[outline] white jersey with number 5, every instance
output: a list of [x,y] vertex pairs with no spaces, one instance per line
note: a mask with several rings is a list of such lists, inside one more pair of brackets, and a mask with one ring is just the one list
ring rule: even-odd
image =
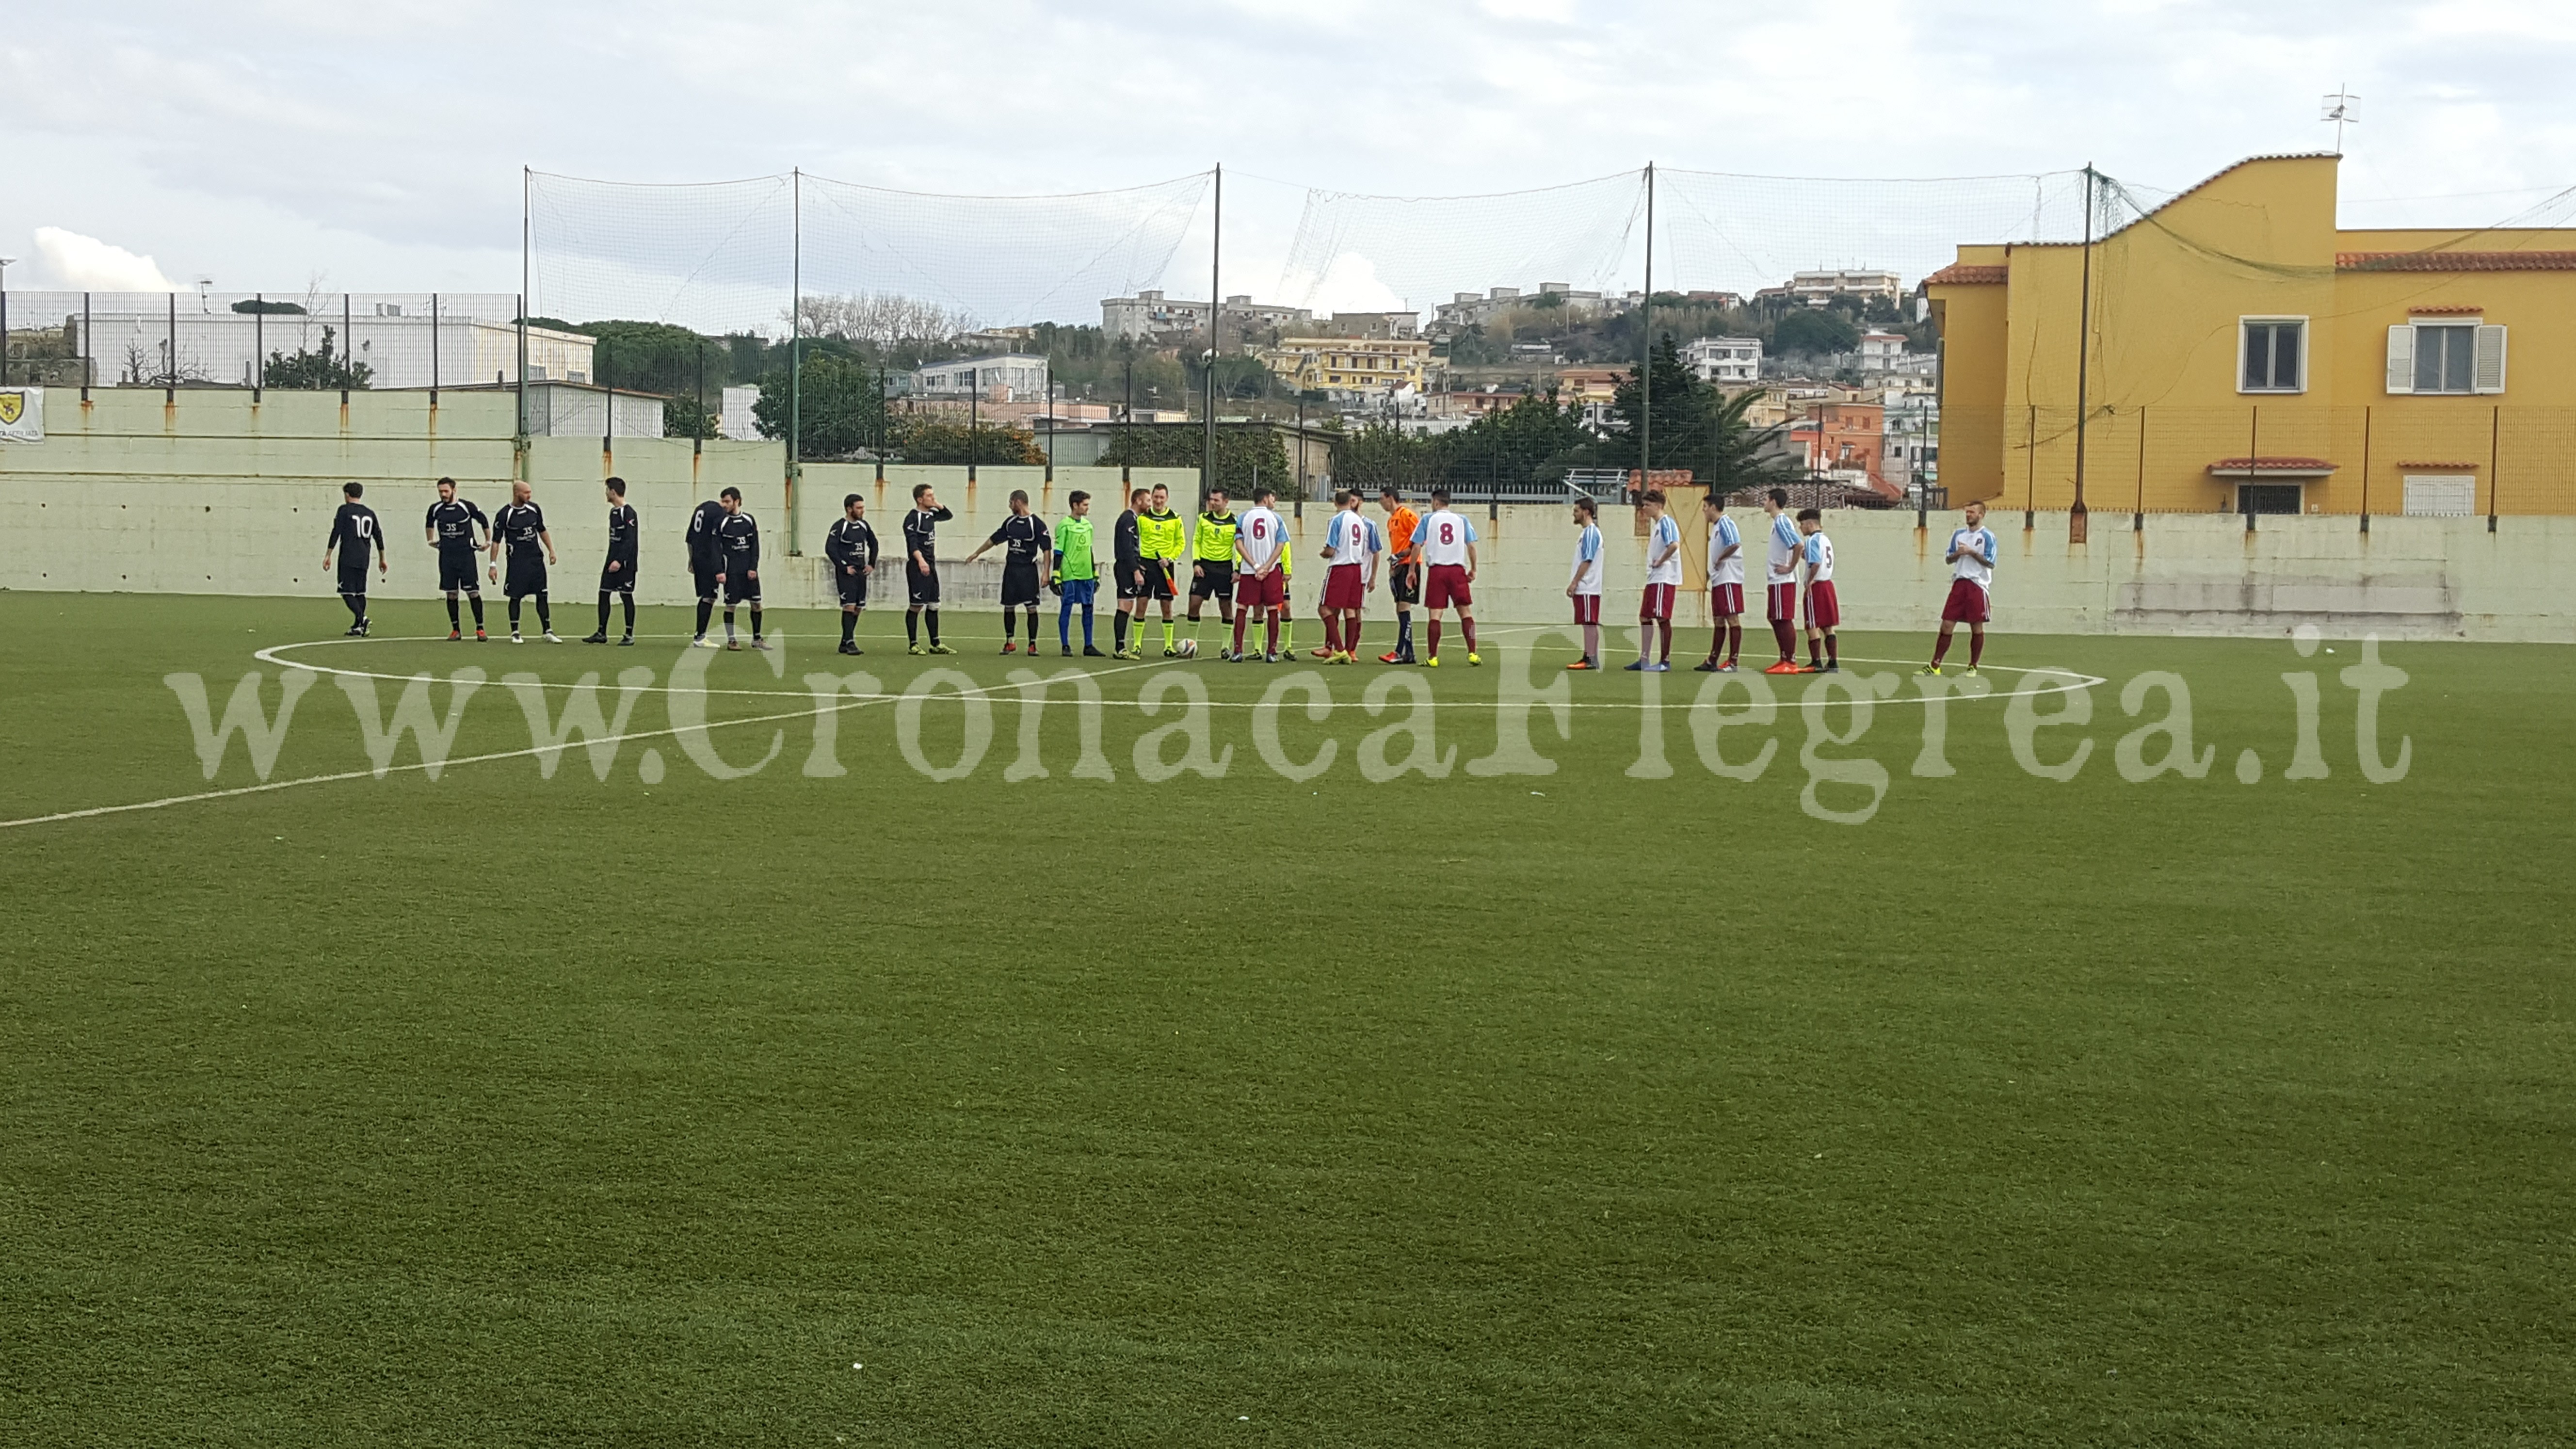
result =
[[1430,566],[1466,565],[1468,545],[1478,541],[1478,536],[1468,520],[1453,511],[1441,509],[1425,517],[1415,535],[1415,541],[1421,552],[1423,562]]
[[1829,539],[1821,530],[1806,536],[1803,549],[1804,560],[1813,570],[1811,582],[1831,582],[1834,577],[1834,551]]
[[1280,515],[1270,508],[1256,505],[1239,517],[1237,536],[1246,567],[1256,575],[1267,569],[1277,560],[1285,545],[1284,523]]

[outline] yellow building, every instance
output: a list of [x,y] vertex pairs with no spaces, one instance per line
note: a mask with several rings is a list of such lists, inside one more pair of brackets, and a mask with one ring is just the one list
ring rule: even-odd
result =
[[1421,340],[1334,338],[1289,338],[1255,353],[1279,377],[1300,390],[1382,391],[1399,386],[1422,388],[1431,344]]
[[1954,503],[1980,497],[2010,508],[2069,509],[2080,500],[2091,510],[2473,514],[2576,513],[2576,229],[2338,230],[2336,156],[2307,154],[2246,160],[2093,243],[2087,309],[2086,248],[2078,244],[1967,245],[1925,284],[1943,341],[1941,479]]

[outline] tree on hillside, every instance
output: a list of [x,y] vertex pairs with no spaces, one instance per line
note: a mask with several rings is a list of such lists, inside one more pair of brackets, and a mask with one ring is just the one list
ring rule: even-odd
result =
[[1806,309],[1787,313],[1774,326],[1770,350],[1781,355],[1820,356],[1854,350],[1859,344],[1859,328],[1839,309],[1829,307],[1824,309]]
[[1029,430],[978,422],[970,430],[967,421],[920,413],[895,419],[894,443],[904,462],[946,465],[1044,465],[1046,458]]
[[[1268,425],[1236,425],[1217,427],[1215,482],[1230,489],[1238,499],[1247,496],[1256,479],[1287,493],[1293,482],[1286,446],[1278,430]],[[1152,425],[1116,429],[1100,460],[1102,466],[1200,468],[1204,461],[1205,434],[1200,424]]]
[[264,387],[289,390],[366,389],[373,374],[370,365],[350,359],[344,349],[335,353],[335,329],[325,324],[317,348],[300,349],[291,355],[273,350],[262,370]]
[[858,358],[840,352],[817,350],[804,355],[800,398],[791,398],[791,376],[783,365],[762,378],[752,412],[762,437],[775,439],[787,437],[792,402],[799,426],[798,456],[808,459],[849,458],[877,445],[886,427],[881,373]]
[[[1786,480],[1794,474],[1788,463],[1767,451],[1778,429],[1754,429],[1744,417],[1761,393],[1750,390],[1726,398],[1680,363],[1674,343],[1668,336],[1660,340],[1652,357],[1652,463],[1656,469],[1689,468],[1695,480],[1730,493]],[[1599,455],[1614,467],[1638,468],[1644,403],[1636,372],[1618,384],[1612,408],[1621,428],[1602,443]]]

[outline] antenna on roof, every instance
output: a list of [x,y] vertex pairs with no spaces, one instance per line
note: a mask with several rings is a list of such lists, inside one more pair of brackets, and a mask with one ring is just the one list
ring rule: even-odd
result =
[[2334,154],[2340,157],[2344,150],[2344,130],[2348,125],[2360,123],[2356,111],[2356,103],[2361,98],[2348,92],[2348,85],[2339,85],[2338,91],[2322,98],[2321,121],[2334,123],[2336,130]]

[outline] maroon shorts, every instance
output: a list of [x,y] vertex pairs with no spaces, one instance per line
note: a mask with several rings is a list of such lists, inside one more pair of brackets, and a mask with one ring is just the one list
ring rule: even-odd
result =
[[1810,584],[1807,593],[1808,622],[1814,627],[1826,630],[1837,629],[1839,622],[1839,608],[1834,582],[1830,580],[1821,580]]
[[1989,618],[1989,598],[1987,589],[1973,580],[1965,578],[1954,578],[1941,618],[1947,622],[1986,623]]
[[1321,607],[1328,610],[1358,610],[1364,607],[1366,589],[1365,566],[1357,563],[1333,565],[1328,574]]
[[1466,569],[1463,565],[1431,565],[1428,570],[1423,602],[1426,608],[1435,611],[1453,607],[1464,609],[1473,605]]
[[1285,607],[1287,579],[1284,570],[1274,568],[1266,577],[1256,576],[1248,572],[1238,572],[1235,582],[1235,598],[1238,608]]
[[1797,616],[1797,585],[1793,582],[1783,583],[1772,583],[1768,585],[1766,619],[1770,621],[1795,623]]
[[1743,586],[1739,583],[1714,584],[1711,588],[1713,612],[1719,617],[1740,616],[1744,611]]
[[1672,617],[1677,595],[1677,585],[1649,583],[1643,586],[1639,618],[1642,622],[1669,621]]
[[1601,620],[1602,595],[1596,594],[1578,594],[1573,596],[1574,620],[1578,625],[1598,625]]

